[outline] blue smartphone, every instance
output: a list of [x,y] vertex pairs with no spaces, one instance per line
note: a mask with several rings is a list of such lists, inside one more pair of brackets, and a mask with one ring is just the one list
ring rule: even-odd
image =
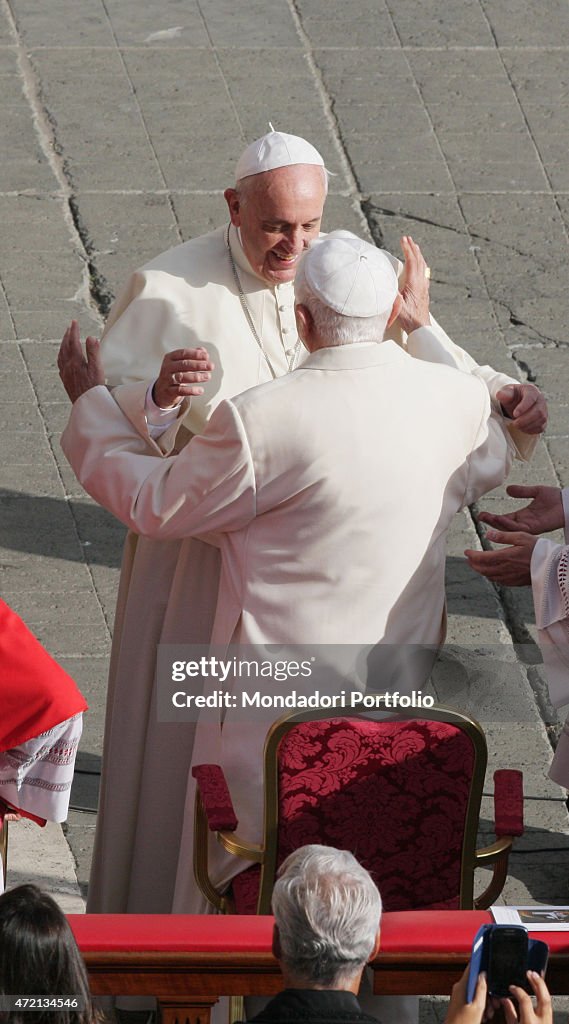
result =
[[473,943],[467,986],[466,1001],[470,1003],[473,999],[479,974],[486,971],[489,994],[499,997],[510,996],[509,985],[516,985],[531,993],[531,990],[526,976],[528,969],[544,975],[547,964],[549,950],[547,944],[539,940],[529,939],[528,932],[523,926],[488,924],[481,927],[476,934]]

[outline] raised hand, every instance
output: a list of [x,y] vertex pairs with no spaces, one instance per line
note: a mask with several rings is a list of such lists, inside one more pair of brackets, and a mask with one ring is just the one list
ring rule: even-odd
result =
[[154,384],[153,391],[154,402],[161,408],[169,408],[179,405],[185,397],[202,395],[204,391],[204,387],[198,386],[198,382],[207,382],[211,377],[211,372],[214,368],[214,364],[209,359],[207,351],[201,347],[197,349],[183,349],[172,351],[164,356],[159,376]]
[[534,383],[521,383],[507,385],[500,389],[496,396],[506,415],[513,419],[517,428],[527,434],[540,434],[545,428],[548,418],[547,403],[544,396]]
[[521,531],[536,535],[564,527],[564,514],[560,488],[545,486],[531,486],[511,485],[507,487],[508,495],[515,498],[533,498],[530,504],[523,507],[510,514],[498,515],[484,511],[479,514],[480,521],[500,530],[505,531]]
[[405,333],[410,333],[420,327],[429,325],[429,277],[428,268],[420,248],[410,236],[403,236],[400,242],[405,261],[404,282],[400,290],[403,302],[398,317],[398,321]]
[[74,402],[84,393],[91,388],[105,383],[105,377],[99,353],[99,340],[89,336],[86,340],[86,358],[83,354],[80,340],[79,327],[76,320],[72,320],[70,326],[65,333],[58,353],[57,364],[63,385],[70,399]]

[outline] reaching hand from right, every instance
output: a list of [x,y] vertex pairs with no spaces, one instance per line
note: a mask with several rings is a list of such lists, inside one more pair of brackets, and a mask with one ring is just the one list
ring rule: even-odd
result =
[[214,365],[209,359],[207,351],[203,348],[176,350],[165,355],[162,364],[159,376],[154,384],[153,391],[153,399],[157,406],[164,409],[179,405],[185,397],[203,395],[204,388],[197,385],[210,379]]
[[512,485],[507,488],[508,495],[517,498],[533,498],[530,504],[508,515],[497,515],[486,512],[480,513],[479,520],[499,530],[508,531],[520,531],[536,535],[564,527],[564,515],[560,488],[545,486],[528,486]]

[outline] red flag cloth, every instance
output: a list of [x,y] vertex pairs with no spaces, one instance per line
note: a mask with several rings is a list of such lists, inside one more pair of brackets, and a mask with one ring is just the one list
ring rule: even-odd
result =
[[73,680],[45,650],[22,621],[4,602],[0,599],[0,751],[10,749],[49,730],[62,722],[87,709],[88,705]]

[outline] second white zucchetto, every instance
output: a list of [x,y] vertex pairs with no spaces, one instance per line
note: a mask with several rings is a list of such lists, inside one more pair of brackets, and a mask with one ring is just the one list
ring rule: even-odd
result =
[[397,275],[386,253],[348,231],[335,231],[319,239],[314,240],[302,258],[302,265],[299,271],[314,294],[326,305],[345,316],[362,317],[377,316],[391,312],[398,290]]

